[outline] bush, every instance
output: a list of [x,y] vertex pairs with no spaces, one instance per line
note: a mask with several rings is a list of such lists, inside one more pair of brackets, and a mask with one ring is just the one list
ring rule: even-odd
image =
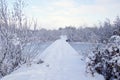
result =
[[115,80],[120,80],[120,36],[114,35],[116,36],[112,36],[110,39],[108,44],[100,50],[99,48],[95,48],[97,49],[92,52],[92,57],[91,55],[89,56],[88,57],[89,61],[87,66],[89,71],[94,75],[95,72],[96,74],[96,72],[102,75],[103,75],[106,80],[112,80],[117,79]]
[[22,47],[18,37],[16,37],[18,36],[14,34],[9,34],[7,37],[1,36],[5,38],[0,38],[1,43],[0,46],[1,47],[0,50],[0,77],[2,77],[10,73],[20,66],[21,65],[23,61],[21,60],[23,60],[22,55],[22,48],[20,47]]

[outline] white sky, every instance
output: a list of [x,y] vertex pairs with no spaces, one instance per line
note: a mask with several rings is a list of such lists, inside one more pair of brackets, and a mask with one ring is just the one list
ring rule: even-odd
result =
[[78,27],[82,25],[90,25],[98,24],[100,20],[101,21],[105,21],[106,18],[109,18],[111,20],[115,19],[115,17],[120,15],[120,0],[30,0],[28,1],[26,0],[28,4],[28,5],[25,10],[25,12],[27,15],[27,16],[36,18],[38,21],[38,25],[39,25],[43,28],[51,29],[55,29],[61,27],[69,26],[69,25]]

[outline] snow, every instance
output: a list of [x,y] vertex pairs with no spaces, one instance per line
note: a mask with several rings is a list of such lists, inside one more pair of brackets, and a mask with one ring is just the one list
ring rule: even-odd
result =
[[67,36],[66,35],[62,35],[61,34],[60,39],[65,40],[67,40]]
[[120,36],[116,35],[115,35],[111,36],[111,37],[109,41],[110,42],[119,43],[120,41]]
[[79,55],[65,40],[66,40],[66,37],[62,36],[61,39],[57,40],[52,44],[41,54],[36,57],[34,61],[39,61],[39,59],[45,60],[43,61],[50,63],[48,62],[53,63],[55,62],[53,61],[57,62],[56,59],[57,61],[60,57],[60,59],[63,58],[63,60],[65,56],[65,58],[69,55],[72,55],[70,56],[68,57],[71,57],[72,56],[73,59],[73,56],[76,56],[78,57]]
[[[27,44],[22,52],[24,55],[24,57],[28,58],[29,59],[31,60],[29,61],[34,60],[32,59],[36,57],[35,56],[42,53],[51,43],[51,42],[42,43],[40,42],[32,42]],[[28,55],[30,56],[27,56]]]
[[[104,78],[100,75],[97,74],[93,77],[92,75],[88,74],[84,71],[86,71],[86,64],[83,60],[82,62],[82,56],[75,51],[65,40],[65,37],[61,37],[61,39],[57,40],[53,43],[41,54],[36,56],[36,57],[33,61],[32,65],[28,67],[29,66],[24,65],[19,69],[15,71],[11,74],[1,79],[2,80],[104,80]],[[40,64],[35,64],[40,60],[44,61],[44,63]]]

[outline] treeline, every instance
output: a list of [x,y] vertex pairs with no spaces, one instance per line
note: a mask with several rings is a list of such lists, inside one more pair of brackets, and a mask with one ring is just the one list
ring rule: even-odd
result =
[[37,40],[42,42],[49,41],[53,41],[57,39],[58,39],[61,34],[66,35],[67,35],[67,36],[69,40],[69,41],[76,42],[94,42],[92,43],[101,42],[107,42],[107,41],[112,35],[116,33],[119,34],[120,34],[120,19],[118,15],[113,22],[109,22],[111,21],[108,19],[102,23],[92,27],[86,26],[88,27],[83,26],[81,26],[86,28],[80,28],[82,27],[76,28],[74,27],[76,26],[67,26],[64,28],[60,28],[57,30],[48,30],[44,29],[36,30],[32,31],[35,33],[32,34],[30,39],[34,39],[35,41]]

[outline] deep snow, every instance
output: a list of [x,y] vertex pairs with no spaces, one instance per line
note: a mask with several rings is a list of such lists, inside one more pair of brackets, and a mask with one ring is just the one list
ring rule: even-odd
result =
[[[104,80],[102,76],[97,74],[94,77],[89,74],[88,75],[85,71],[86,65],[84,61],[82,60],[82,56],[75,51],[65,40],[64,38],[57,40],[52,44],[41,54],[36,56],[36,57],[33,61],[32,65],[28,67],[28,66],[25,65],[23,66],[19,69],[15,71],[11,74],[1,79],[2,80]],[[40,64],[36,64],[40,59],[44,61],[44,63]]]

